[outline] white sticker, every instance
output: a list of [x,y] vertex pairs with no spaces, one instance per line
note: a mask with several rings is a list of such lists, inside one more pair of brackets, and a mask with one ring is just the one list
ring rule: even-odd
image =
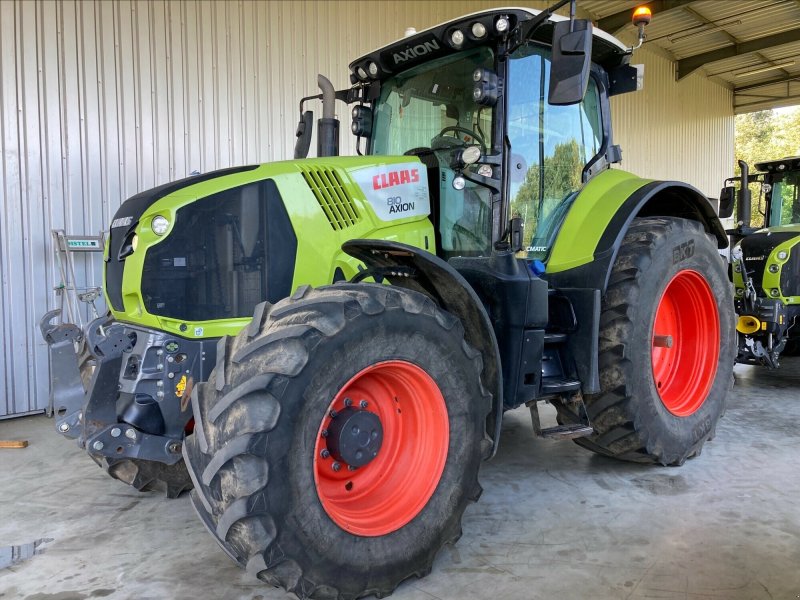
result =
[[430,204],[426,168],[418,162],[412,162],[364,168],[352,171],[351,175],[362,191],[380,220],[389,221],[430,214]]
[[204,331],[203,327],[195,327],[194,331],[194,335],[197,337],[202,336]]

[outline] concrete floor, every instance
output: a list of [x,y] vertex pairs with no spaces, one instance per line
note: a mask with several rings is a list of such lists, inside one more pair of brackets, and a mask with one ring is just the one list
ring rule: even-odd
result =
[[[735,389],[715,438],[700,457],[679,468],[647,468],[594,456],[571,443],[535,439],[525,409],[506,415],[503,442],[497,458],[484,466],[481,478],[485,491],[480,502],[467,510],[461,542],[441,552],[429,577],[403,583],[392,600],[518,598],[800,599],[800,473],[798,465],[800,446],[800,359],[786,359],[780,371],[737,366]],[[0,422],[0,439],[28,439],[31,445],[25,450],[0,450],[0,597],[4,600],[143,599],[285,599],[287,594],[254,581],[230,562],[197,520],[186,496],[174,501],[136,492],[110,479],[74,445],[51,431],[52,422],[42,416]],[[11,545],[21,546],[14,553],[28,558],[8,567]]]

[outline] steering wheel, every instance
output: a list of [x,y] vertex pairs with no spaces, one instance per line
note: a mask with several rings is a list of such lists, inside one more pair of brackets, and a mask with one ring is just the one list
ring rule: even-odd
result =
[[451,132],[467,134],[480,144],[482,151],[485,152],[486,144],[482,137],[472,130],[459,126],[447,126],[440,131],[431,141],[431,148],[436,149],[448,149],[466,145],[466,142],[455,136],[448,136],[444,134]]

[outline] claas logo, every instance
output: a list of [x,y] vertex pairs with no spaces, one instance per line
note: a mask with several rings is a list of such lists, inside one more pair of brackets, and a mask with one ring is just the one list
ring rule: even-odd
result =
[[380,174],[373,177],[373,189],[377,190],[403,184],[419,182],[419,169],[403,169]]

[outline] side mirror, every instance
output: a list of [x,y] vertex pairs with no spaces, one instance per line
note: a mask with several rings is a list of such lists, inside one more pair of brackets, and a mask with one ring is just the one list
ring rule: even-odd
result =
[[589,20],[581,19],[567,21],[561,21],[554,24],[553,37],[553,44],[548,101],[550,105],[570,105],[580,103],[583,99],[588,85],[592,46],[592,24]]
[[307,158],[310,148],[313,127],[313,111],[306,111],[302,113],[296,133],[297,138],[294,153],[294,159]]
[[734,186],[728,186],[721,189],[719,197],[719,207],[718,214],[719,218],[723,219],[731,217],[733,213],[736,194],[736,190]]

